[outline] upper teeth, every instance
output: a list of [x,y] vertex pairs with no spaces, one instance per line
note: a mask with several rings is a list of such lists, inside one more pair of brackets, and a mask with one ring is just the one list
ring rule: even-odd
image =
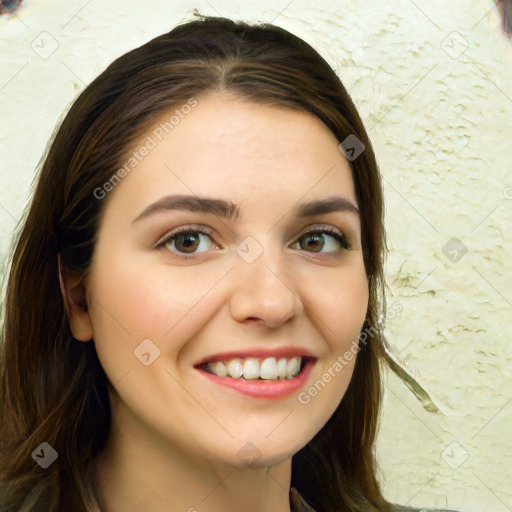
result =
[[269,380],[292,378],[299,373],[302,361],[302,357],[299,356],[290,358],[281,358],[269,357],[261,360],[252,357],[244,359],[237,358],[227,361],[221,361],[211,362],[205,365],[205,368],[212,373],[221,377],[229,377],[237,379],[241,378],[255,380],[259,378]]

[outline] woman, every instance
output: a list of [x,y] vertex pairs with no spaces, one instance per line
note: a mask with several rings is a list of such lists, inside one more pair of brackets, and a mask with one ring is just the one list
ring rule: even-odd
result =
[[380,361],[387,360],[379,319],[385,314],[383,267],[385,243],[381,181],[372,147],[356,109],[337,75],[309,45],[281,28],[205,17],[182,25],[119,58],[80,94],[60,127],[46,157],[23,228],[18,235],[7,282],[1,368],[1,511],[278,511],[402,511],[381,496],[373,450],[381,394]]

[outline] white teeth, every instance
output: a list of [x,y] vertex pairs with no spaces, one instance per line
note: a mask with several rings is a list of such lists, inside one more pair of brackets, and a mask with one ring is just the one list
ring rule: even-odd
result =
[[238,359],[234,359],[228,362],[227,369],[229,375],[234,378],[239,378],[242,376],[243,372],[243,367],[242,360]]
[[278,377],[282,379],[286,378],[287,372],[287,362],[286,358],[280,358],[277,362]]
[[217,361],[219,362],[210,363],[214,366],[212,371],[217,375],[222,377],[226,377],[228,375],[228,371],[225,364],[221,361]]
[[261,361],[257,358],[252,357],[244,359],[237,358],[227,361],[220,361],[208,363],[205,367],[210,372],[220,377],[229,377],[237,379],[243,378],[249,380],[254,380],[261,379],[266,380],[289,379],[295,377],[300,371],[302,361],[302,357],[298,356],[287,359],[283,358],[267,357]]
[[277,379],[278,375],[277,363],[275,358],[269,357],[264,360],[261,364],[260,371],[260,376],[262,379],[273,380]]
[[249,379],[251,380],[258,379],[260,375],[260,370],[259,366],[258,359],[254,358],[246,358],[243,364],[243,375],[244,379]]
[[287,376],[289,375],[293,375],[299,372],[301,363],[301,357],[294,357],[287,361]]

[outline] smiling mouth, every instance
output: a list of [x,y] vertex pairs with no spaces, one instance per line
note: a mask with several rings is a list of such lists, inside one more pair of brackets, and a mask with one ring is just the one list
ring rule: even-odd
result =
[[268,381],[280,381],[293,379],[301,373],[308,361],[313,361],[313,358],[295,356],[293,357],[282,357],[278,358],[274,357],[259,358],[255,357],[237,358],[221,361],[207,362],[199,365],[200,368],[209,373],[216,376],[235,380]]

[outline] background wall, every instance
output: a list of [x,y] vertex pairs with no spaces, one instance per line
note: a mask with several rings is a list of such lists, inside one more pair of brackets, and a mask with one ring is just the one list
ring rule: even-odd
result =
[[29,189],[38,162],[58,120],[78,92],[119,55],[172,28],[196,6],[201,13],[275,22],[311,42],[336,68],[361,113],[375,148],[384,179],[390,254],[387,266],[388,302],[402,305],[402,313],[388,319],[387,335],[396,357],[430,396],[434,407],[423,404],[395,374],[387,372],[381,431],[377,447],[386,498],[415,507],[447,507],[469,512],[512,511],[512,350],[510,321],[512,306],[511,248],[512,202],[512,42],[501,33],[497,9],[491,0],[343,0],[318,2],[290,0],[232,2],[222,0],[101,2],[97,0],[26,1],[15,15],[0,17],[0,261],[5,262],[14,228],[28,200]]

